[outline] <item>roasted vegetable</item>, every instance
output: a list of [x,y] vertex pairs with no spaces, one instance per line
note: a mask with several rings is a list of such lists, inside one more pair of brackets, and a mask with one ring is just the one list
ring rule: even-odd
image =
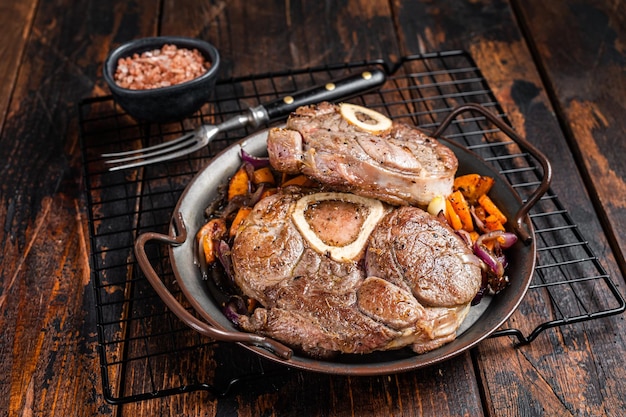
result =
[[474,231],[473,220],[470,211],[470,206],[461,192],[458,190],[452,193],[448,198],[453,209],[458,216],[462,224],[462,229],[468,232]]
[[260,196],[260,198],[259,200],[271,195],[277,193],[278,189],[276,188],[268,188],[264,190]]
[[501,291],[508,283],[508,277],[504,274],[507,262],[502,252],[516,243],[518,237],[514,234],[501,231],[494,231],[482,235],[477,239],[473,246],[474,253],[483,261],[488,268],[487,276],[489,288],[495,293]]
[[251,207],[242,206],[238,211],[234,219],[231,224],[229,231],[229,236],[234,237],[242,223],[247,217],[252,210]]
[[467,174],[455,178],[453,188],[456,191],[460,191],[470,204],[475,204],[480,196],[488,194],[495,181],[493,178],[476,174]]
[[248,194],[251,190],[251,184],[250,177],[248,173],[248,170],[245,165],[242,165],[236,172],[230,180],[228,188],[228,199],[229,201],[238,196],[243,196]]
[[460,218],[454,209],[450,200],[447,197],[445,200],[446,206],[446,210],[445,215],[449,225],[455,230],[459,230],[463,228],[463,225]]
[[206,223],[200,230],[197,235],[199,245],[201,246],[204,254],[205,261],[207,265],[211,264],[217,260],[217,246],[220,240],[226,236],[227,232],[227,228],[226,221],[221,218],[215,218]]
[[256,185],[263,183],[273,185],[275,185],[275,179],[273,173],[269,167],[263,167],[254,170],[253,175],[252,182]]
[[299,186],[303,186],[309,182],[309,178],[304,175],[299,175],[284,181],[281,185],[282,187],[293,186],[291,185]]
[[485,224],[484,222],[485,228],[489,231],[497,231],[495,230],[505,231],[505,227],[504,226],[498,218],[497,216],[493,215],[489,215],[485,220]]
[[431,215],[435,216],[439,216],[442,212],[445,217],[446,210],[446,206],[445,197],[441,196],[435,196],[430,202],[427,208],[427,210]]
[[478,202],[490,216],[491,215],[495,216],[498,221],[502,224],[506,224],[507,220],[506,216],[502,212],[492,200],[486,195],[482,195],[478,200]]
[[241,151],[241,159],[246,163],[248,163],[253,166],[254,169],[262,168],[263,167],[268,167],[270,164],[268,157],[258,157],[250,154],[243,149]]

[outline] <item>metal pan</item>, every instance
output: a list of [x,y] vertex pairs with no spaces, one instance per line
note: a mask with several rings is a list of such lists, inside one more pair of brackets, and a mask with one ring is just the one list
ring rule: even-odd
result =
[[[252,155],[266,155],[267,130],[258,132],[231,146],[216,157],[195,177],[182,194],[174,210],[169,234],[147,233],[140,235],[134,245],[140,267],[166,305],[186,324],[200,333],[220,341],[238,343],[257,354],[290,367],[324,373],[348,375],[377,375],[397,373],[417,369],[447,360],[474,346],[498,329],[516,309],[526,293],[534,270],[536,254],[532,224],[527,212],[548,189],[551,178],[551,168],[547,159],[533,146],[515,134],[513,130],[480,105],[467,104],[454,110],[433,134],[437,138],[463,112],[476,112],[486,117],[541,163],[544,175],[541,184],[531,197],[523,204],[508,182],[476,155],[464,148],[443,138],[459,159],[459,174],[474,173],[491,176],[497,179],[490,194],[508,218],[513,219],[514,228],[520,239],[508,252],[510,285],[496,296],[484,298],[478,306],[473,307],[453,342],[419,356],[406,349],[361,355],[343,355],[328,361],[309,358],[298,354],[277,341],[258,335],[240,331],[226,318],[196,263],[195,235],[205,222],[204,209],[218,197],[218,188],[224,185],[241,164],[240,153],[242,148]],[[145,245],[153,240],[169,245],[169,254],[176,281],[197,315],[186,310],[171,294],[151,266],[145,251]]]

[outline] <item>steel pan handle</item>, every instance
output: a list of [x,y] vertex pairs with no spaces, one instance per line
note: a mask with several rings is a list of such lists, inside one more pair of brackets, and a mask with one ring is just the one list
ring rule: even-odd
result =
[[151,265],[145,250],[145,246],[149,241],[153,240],[174,246],[178,246],[185,242],[187,237],[187,231],[180,213],[174,219],[178,235],[168,235],[152,232],[143,233],[136,239],[134,247],[138,263],[148,280],[162,300],[173,313],[188,326],[202,335],[208,336],[216,340],[230,342],[237,342],[254,345],[261,346],[272,352],[282,359],[287,360],[291,358],[293,351],[275,340],[251,333],[226,331],[216,328],[197,318],[178,302],[165,285]]
[[478,104],[468,103],[455,107],[432,135],[436,138],[439,138],[445,130],[459,114],[466,112],[475,112],[479,113],[485,117],[502,131],[519,146],[538,160],[541,165],[543,172],[543,177],[540,184],[527,200],[520,208],[515,215],[513,226],[514,231],[523,242],[527,244],[531,242],[532,238],[531,234],[523,227],[523,221],[529,211],[534,205],[549,188],[552,178],[552,168],[550,163],[546,156],[533,145],[516,133],[510,126],[505,123],[489,110]]

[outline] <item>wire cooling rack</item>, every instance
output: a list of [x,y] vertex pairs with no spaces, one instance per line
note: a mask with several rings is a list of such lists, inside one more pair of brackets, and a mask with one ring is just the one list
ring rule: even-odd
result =
[[[119,404],[203,389],[219,396],[227,396],[235,386],[289,371],[282,366],[269,363],[233,344],[217,343],[188,328],[170,312],[152,289],[135,262],[133,244],[138,234],[149,231],[167,233],[173,209],[182,191],[199,169],[221,150],[251,132],[243,130],[222,134],[205,149],[183,158],[163,164],[119,172],[107,172],[99,154],[134,149],[163,142],[188,132],[202,123],[218,123],[250,107],[294,91],[325,82],[368,67],[379,66],[388,73],[387,83],[379,90],[350,100],[387,114],[395,120],[434,130],[456,105],[467,103],[480,103],[509,123],[479,70],[468,54],[462,51],[449,52],[406,57],[392,68],[379,61],[346,64],[225,80],[217,84],[215,97],[196,114],[180,122],[164,124],[137,123],[116,106],[111,97],[91,98],[79,103],[81,140],[88,207],[92,275],[97,323],[97,333],[104,397],[110,403]],[[548,328],[621,313],[625,307],[623,299],[556,195],[550,190],[530,211],[537,247],[537,264],[529,292],[518,310],[526,318],[514,327],[507,323],[492,336],[513,336],[519,343],[529,343]],[[481,117],[463,117],[444,133],[447,137],[472,150],[492,165],[507,179],[524,201],[540,182],[541,172],[535,161]],[[155,247],[150,255],[156,271],[183,305],[187,305],[174,280],[166,249]],[[526,300],[532,297],[532,307]]]

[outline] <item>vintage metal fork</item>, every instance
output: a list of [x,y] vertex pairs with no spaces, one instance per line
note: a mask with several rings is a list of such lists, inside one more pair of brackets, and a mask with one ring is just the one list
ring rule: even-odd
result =
[[137,167],[169,160],[197,151],[207,145],[219,133],[245,127],[257,128],[264,123],[287,115],[298,107],[323,101],[331,101],[345,98],[379,87],[385,82],[386,76],[380,69],[368,69],[357,74],[353,74],[341,79],[294,93],[280,98],[265,104],[250,108],[245,113],[229,119],[217,125],[203,125],[192,132],[170,141],[150,147],[132,151],[102,154],[102,158],[109,158],[104,163],[114,165],[108,169],[111,171]]

